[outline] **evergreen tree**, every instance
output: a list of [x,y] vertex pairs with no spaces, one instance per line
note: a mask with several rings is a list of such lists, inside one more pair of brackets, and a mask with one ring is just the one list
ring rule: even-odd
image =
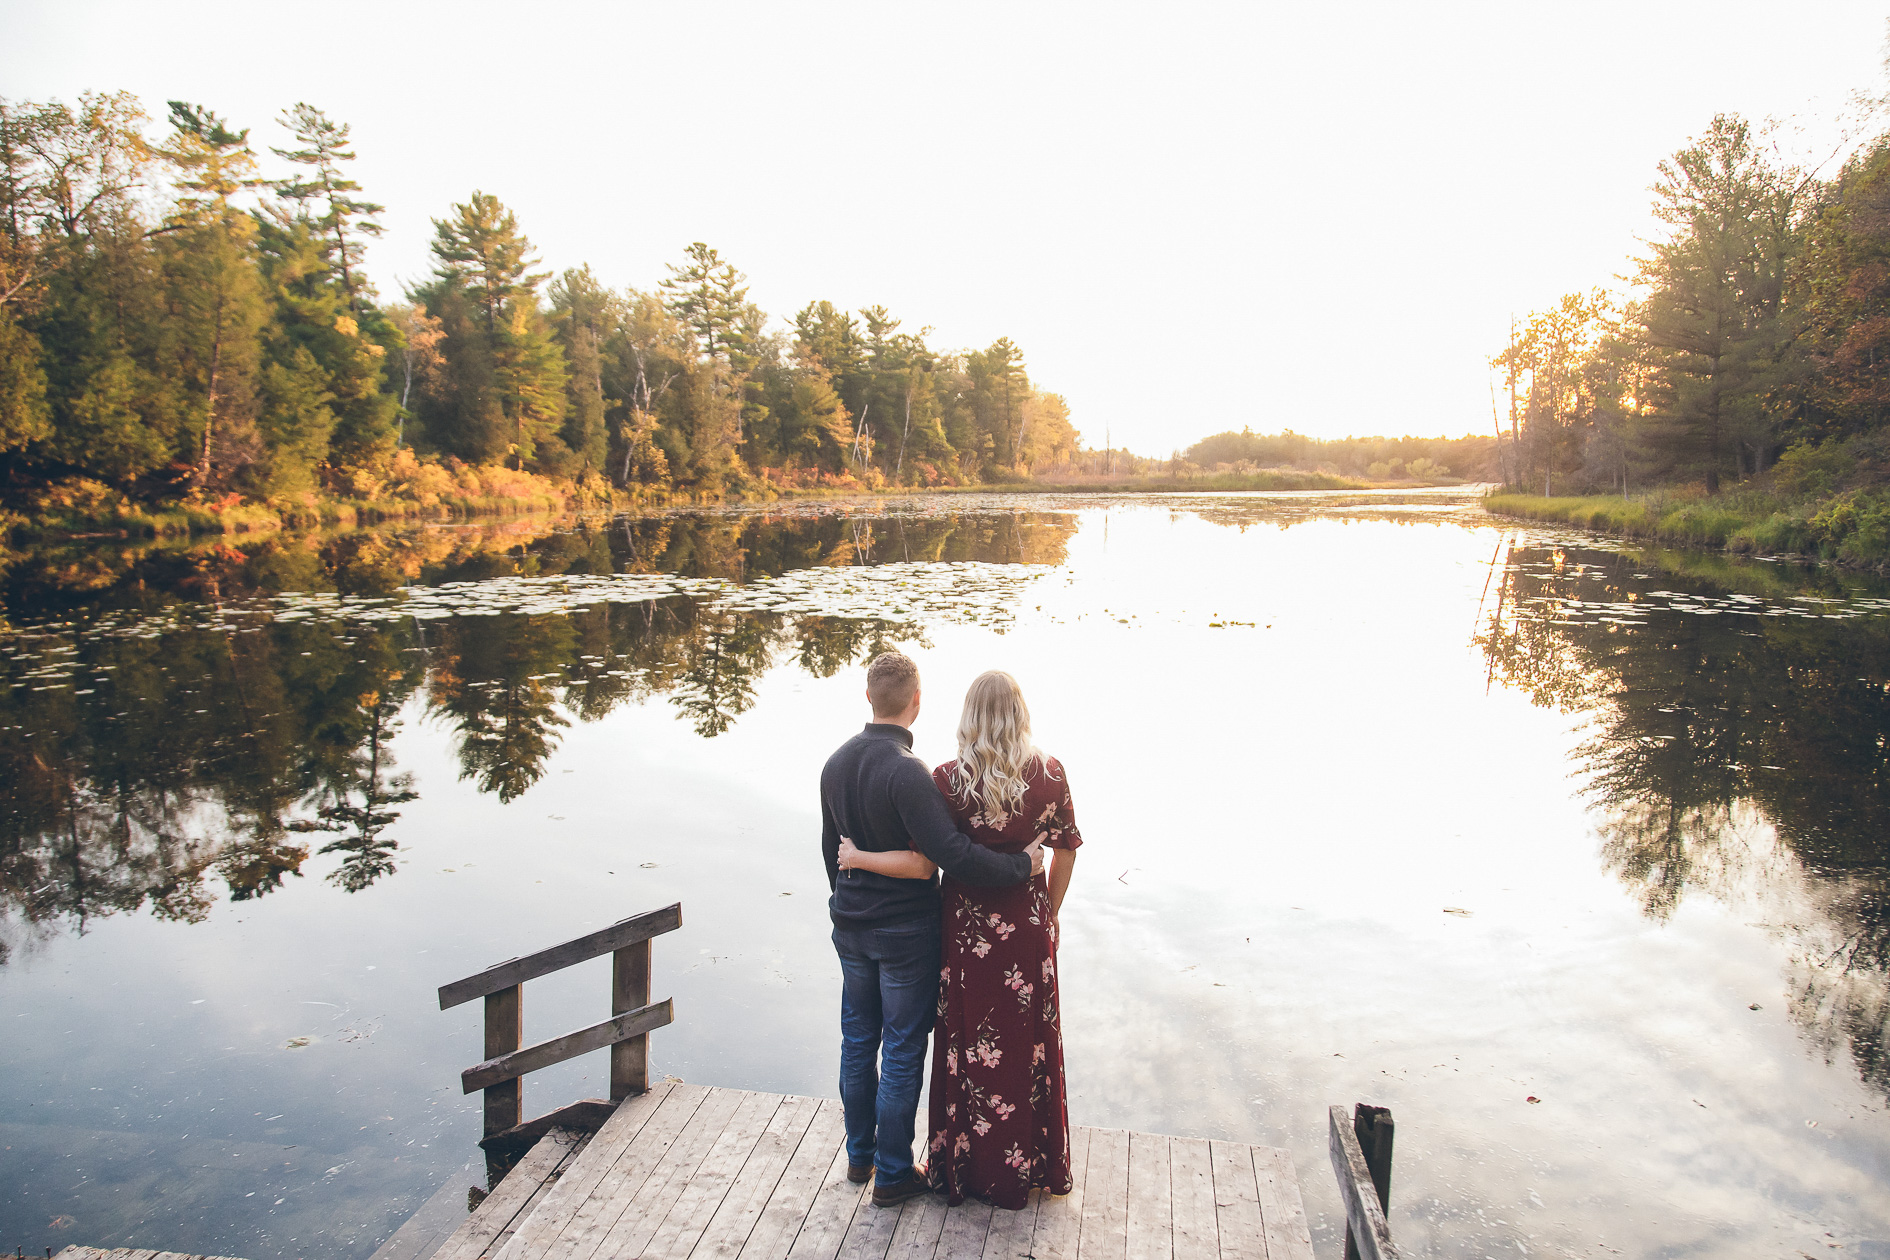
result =
[[604,377],[606,346],[615,333],[620,316],[616,297],[601,285],[587,266],[567,271],[552,286],[550,297],[558,341],[570,366],[567,403],[562,438],[580,473],[603,472],[607,455],[606,399]]
[[1661,164],[1654,212],[1673,232],[1640,263],[1638,278],[1651,292],[1639,311],[1642,336],[1665,379],[1666,440],[1679,460],[1703,474],[1709,494],[1716,491],[1736,436],[1752,449],[1765,446],[1763,395],[1774,383],[1793,329],[1784,302],[1788,272],[1799,250],[1794,210],[1804,179],[1797,172],[1768,169],[1753,143],[1749,125],[1734,115],[1719,115],[1705,135]]
[[519,229],[515,215],[490,194],[476,191],[467,203],[455,205],[447,219],[435,221],[436,280],[414,295],[439,316],[446,334],[441,346],[447,363],[439,402],[428,410],[427,432],[438,446],[471,462],[513,461],[522,470],[529,462],[560,470],[566,449],[557,432],[565,410],[565,364],[538,304],[537,287],[549,273],[531,273],[533,247]]
[[174,133],[157,153],[174,167],[180,195],[160,251],[167,285],[177,361],[193,404],[197,445],[193,484],[205,488],[220,467],[226,472],[255,463],[261,453],[254,431],[255,380],[260,358],[259,335],[267,313],[252,256],[253,220],[233,207],[233,197],[262,186],[246,131],[231,131],[220,117],[202,107],[171,100],[169,117]]
[[670,276],[660,282],[670,309],[695,335],[701,353],[712,361],[731,366],[731,356],[743,348],[747,312],[745,276],[719,257],[718,252],[703,242],[693,242],[686,251],[687,260],[682,266],[669,265]]
[[1797,434],[1813,442],[1857,437],[1890,428],[1890,138],[1887,134],[1852,158],[1828,191],[1811,224],[1802,273],[1810,359],[1821,369],[1798,390]]
[[[785,330],[770,331],[739,270],[698,241],[653,292],[611,292],[585,267],[565,271],[542,307],[532,248],[511,210],[481,191],[434,223],[435,271],[406,304],[380,309],[362,266],[380,211],[345,174],[354,156],[348,129],[304,101],[280,115],[296,142],[275,150],[295,174],[265,181],[246,133],[203,106],[172,101],[162,143],[147,143],[139,102],[124,93],[83,96],[76,105],[0,101],[0,491],[10,506],[88,502],[109,513],[114,489],[141,503],[212,494],[225,506],[245,494],[293,505],[325,487],[353,496],[404,486],[425,503],[449,494],[447,475],[475,494],[476,470],[422,470],[437,455],[579,479],[601,473],[626,489],[716,496],[778,469],[876,485],[888,477],[927,485],[1068,460],[1075,441],[1062,400],[1033,390],[1010,341],[972,355],[936,353],[879,306],[855,316],[827,302],[810,303]],[[257,801],[257,871],[275,868],[280,801]],[[411,418],[418,459],[393,457]],[[153,169],[171,178],[146,198]]]
[[1024,421],[1022,405],[1030,389],[1020,350],[1007,338],[1000,338],[986,349],[966,356],[966,369],[970,379],[982,453],[994,469],[1016,469]]
[[[358,272],[364,247],[363,237],[379,237],[383,228],[367,216],[382,214],[386,207],[350,197],[360,191],[360,185],[343,177],[340,164],[356,159],[349,145],[350,126],[333,123],[321,110],[300,101],[280,119],[303,146],[295,150],[271,149],[279,156],[310,169],[306,178],[282,180],[275,185],[279,194],[303,206],[303,213],[317,224],[333,265],[338,268],[350,313],[357,311],[361,284]],[[310,203],[315,203],[315,214],[309,215]]]

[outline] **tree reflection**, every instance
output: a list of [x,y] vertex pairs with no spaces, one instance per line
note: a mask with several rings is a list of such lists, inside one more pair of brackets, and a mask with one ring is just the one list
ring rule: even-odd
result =
[[[1653,919],[1669,919],[1693,890],[1733,903],[1756,902],[1791,950],[1794,1018],[1827,1053],[1847,1052],[1865,1081],[1890,1092],[1884,1025],[1890,978],[1890,622],[1881,617],[1851,620],[1663,611],[1641,621],[1570,616],[1571,601],[1619,603],[1629,598],[1624,576],[1660,558],[1541,549],[1518,550],[1508,558],[1497,597],[1477,637],[1495,681],[1523,690],[1539,705],[1586,716],[1589,731],[1575,758],[1597,814],[1601,859]],[[1686,588],[1715,595],[1712,585],[1694,578]]]
[[320,855],[340,858],[327,878],[349,893],[365,889],[397,869],[399,808],[417,798],[411,775],[399,771],[392,746],[410,705],[453,732],[462,777],[509,804],[539,782],[566,728],[663,696],[699,737],[719,737],[754,706],[761,675],[785,659],[824,679],[892,644],[923,639],[919,626],[870,618],[788,615],[723,607],[687,596],[591,606],[566,614],[515,613],[366,622],[335,611],[272,615],[243,600],[279,590],[385,597],[402,586],[533,575],[641,572],[742,580],[802,568],[894,560],[1060,560],[1076,525],[1069,516],[957,517],[861,521],[822,511],[812,514],[667,516],[556,530],[539,524],[265,539],[246,547],[142,545],[111,552],[56,548],[15,558],[4,576],[6,605],[37,626],[0,640],[0,962],[34,934],[133,909],[187,922],[203,918],[220,895],[253,902],[300,878],[317,836]]
[[342,853],[341,862],[328,878],[347,891],[358,892],[393,870],[397,842],[381,833],[401,815],[389,807],[417,799],[410,774],[387,775],[395,762],[390,745],[401,703],[392,696],[370,691],[359,698],[359,711],[368,717],[366,743],[350,751],[342,770],[325,787],[326,802],[319,806],[313,819],[299,819],[289,824],[293,831],[341,833],[318,850],[323,855]]

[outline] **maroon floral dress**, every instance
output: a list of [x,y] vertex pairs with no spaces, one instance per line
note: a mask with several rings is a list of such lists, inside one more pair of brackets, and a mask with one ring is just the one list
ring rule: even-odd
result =
[[[1031,1187],[1067,1195],[1071,1176],[1056,967],[1057,928],[1051,916],[1046,877],[1040,875],[1005,888],[974,887],[943,877],[943,964],[931,1069],[929,1167],[932,1185],[957,1205],[969,1194],[1010,1210],[1024,1208]],[[977,803],[958,800],[950,784],[956,761],[940,766],[933,775],[961,831],[975,841],[1004,852],[1020,852],[1036,838],[1053,848],[1075,849],[1082,843],[1063,770],[1055,759],[1037,759],[1027,774],[1028,789],[1017,811],[1002,819],[988,818]]]

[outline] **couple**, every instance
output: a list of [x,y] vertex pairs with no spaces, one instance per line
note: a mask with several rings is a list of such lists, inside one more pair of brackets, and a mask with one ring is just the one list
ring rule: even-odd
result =
[[[1003,1208],[1024,1208],[1031,1187],[1066,1195],[1071,1179],[1056,973],[1057,918],[1081,840],[1061,766],[1031,746],[1028,711],[1015,680],[999,670],[980,675],[969,688],[958,730],[958,758],[929,773],[910,747],[921,700],[918,667],[904,654],[888,651],[871,661],[866,680],[874,720],[830,757],[822,773],[823,854],[831,889],[830,910],[843,974],[841,1090],[850,1181],[875,1180],[873,1203],[887,1207],[936,1189],[957,1205],[969,1194]],[[927,1035],[935,1027],[927,1168],[913,1167],[912,1143]],[[1045,879],[1044,845],[1054,853]]]

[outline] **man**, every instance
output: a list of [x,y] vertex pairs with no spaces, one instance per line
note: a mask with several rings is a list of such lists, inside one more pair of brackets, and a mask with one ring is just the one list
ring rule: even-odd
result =
[[1008,855],[980,846],[958,832],[924,762],[913,753],[910,728],[922,706],[918,669],[904,653],[886,652],[874,658],[867,669],[867,695],[874,719],[829,758],[821,775],[822,849],[830,884],[833,938],[843,970],[841,1093],[845,1121],[850,1180],[860,1185],[873,1175],[875,1206],[892,1206],[928,1191],[926,1181],[913,1167],[911,1152],[923,1065],[935,1014],[941,954],[940,898],[936,879],[899,879],[860,870],[838,871],[837,852],[841,835],[867,851],[917,850],[956,879],[975,886],[1007,886],[1043,870],[1042,849]]

